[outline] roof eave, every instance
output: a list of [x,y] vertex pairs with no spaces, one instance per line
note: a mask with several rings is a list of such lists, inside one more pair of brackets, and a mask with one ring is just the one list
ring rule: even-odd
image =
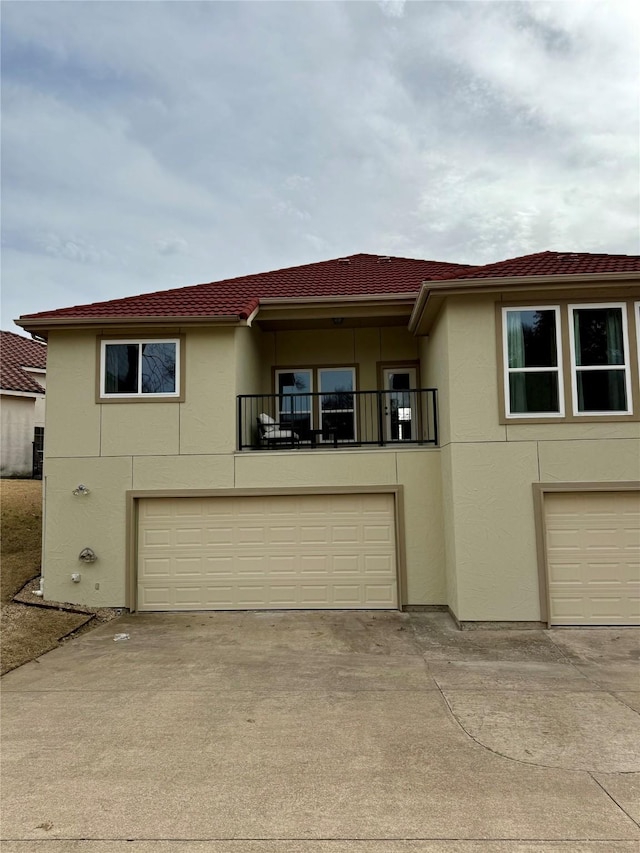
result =
[[14,321],[19,326],[31,333],[39,333],[55,329],[65,329],[74,330],[107,327],[113,328],[120,327],[163,326],[212,325],[219,326],[246,325],[246,318],[238,315],[201,315],[137,316],[88,317],[41,317],[35,318],[21,317]]
[[0,394],[7,396],[30,398],[41,398],[45,397],[45,388],[38,392],[34,390],[32,391],[18,390],[10,388],[0,387]]
[[444,299],[450,296],[473,294],[512,292],[538,290],[560,291],[579,288],[587,291],[596,289],[600,285],[640,281],[640,271],[622,272],[515,276],[480,279],[452,279],[441,281],[428,281],[424,282],[418,295],[409,323],[409,330],[415,335],[423,335],[428,333]]

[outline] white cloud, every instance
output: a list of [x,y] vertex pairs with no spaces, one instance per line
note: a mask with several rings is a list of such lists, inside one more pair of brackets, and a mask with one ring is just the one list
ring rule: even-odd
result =
[[378,0],[378,5],[381,9],[384,15],[391,18],[402,18],[404,15],[405,0]]
[[188,251],[188,243],[183,237],[176,237],[161,239],[155,241],[155,245],[159,254],[163,255],[186,254]]

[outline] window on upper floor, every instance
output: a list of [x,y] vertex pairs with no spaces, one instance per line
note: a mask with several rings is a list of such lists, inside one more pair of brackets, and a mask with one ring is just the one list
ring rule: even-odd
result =
[[559,307],[519,307],[503,309],[503,343],[505,370],[505,396],[507,417],[538,416],[560,416],[564,415],[562,381],[559,311]]
[[513,420],[562,419],[576,422],[588,418],[635,418],[640,399],[640,392],[632,389],[637,385],[638,367],[634,353],[640,327],[640,303],[612,302],[573,304],[564,301],[557,305],[501,306],[501,341],[503,372],[501,393],[504,401],[503,423]]
[[575,415],[616,413],[625,414],[631,413],[631,404],[628,335],[627,330],[626,308],[625,304],[596,305],[569,305],[569,322],[572,333],[570,339],[573,411]]
[[342,441],[354,441],[356,434],[356,417],[354,397],[353,393],[356,389],[356,372],[354,367],[323,367],[315,368],[279,369],[275,371],[277,392],[279,396],[279,423],[291,424],[298,434],[307,435],[314,431],[320,434],[320,440],[331,440],[327,438],[336,436]]
[[175,398],[180,396],[180,339],[101,340],[100,377],[100,399],[142,399]]

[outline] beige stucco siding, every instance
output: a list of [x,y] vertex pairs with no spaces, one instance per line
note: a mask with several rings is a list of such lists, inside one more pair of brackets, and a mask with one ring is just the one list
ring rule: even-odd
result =
[[375,328],[354,329],[354,350],[356,362],[359,366],[359,390],[372,390],[378,387],[377,365],[382,359],[381,353],[380,330]]
[[417,360],[419,355],[419,342],[403,327],[366,328],[295,331],[280,331],[270,334],[273,341],[272,353],[274,366],[286,367],[324,365],[357,365],[359,373],[359,390],[374,390],[378,388],[378,364]]
[[451,447],[451,471],[458,608],[455,615],[461,620],[540,620],[533,498],[531,484],[537,480],[538,472],[536,443],[514,444],[489,442],[456,444]]
[[236,394],[235,344],[234,329],[205,329],[189,330],[186,336],[186,360],[185,401],[180,406],[179,439],[179,452],[183,454],[201,454],[230,452],[235,448]]
[[505,427],[499,423],[498,384],[495,332],[495,313],[494,302],[491,297],[473,298],[466,297],[453,301],[444,308],[444,318],[448,327],[448,381],[447,395],[449,409],[450,429],[449,440],[455,442],[504,441],[506,436]]
[[52,332],[49,336],[47,355],[48,375],[48,388],[45,427],[47,459],[59,457],[88,457],[100,455],[100,406],[95,404],[96,376],[96,333]]
[[409,334],[405,326],[397,327],[392,326],[390,327],[381,327],[380,332],[380,346],[381,350],[380,357],[382,361],[405,360],[410,360],[418,358],[418,343],[415,337]]
[[438,451],[419,452],[404,451],[396,453],[397,481],[403,485],[405,541],[407,574],[407,602],[414,604],[445,604],[447,600],[445,569],[445,550],[441,487],[441,457]]
[[640,440],[640,422],[627,421],[619,422],[567,423],[507,424],[507,441],[562,441],[585,440],[614,439],[631,439]]
[[362,452],[340,451],[336,453],[298,450],[293,452],[258,452],[238,454],[235,458],[235,487],[240,488],[298,487],[313,486],[339,486],[388,484],[396,482],[395,453],[382,451]]
[[292,367],[299,365],[320,364],[352,364],[354,360],[354,337],[353,330],[336,328],[324,330],[284,331],[275,333],[275,357],[278,365]]
[[258,327],[242,327],[235,330],[235,359],[236,395],[258,393],[264,388],[268,388],[270,383],[270,377],[268,369],[269,362],[265,363],[263,356],[263,346],[262,342],[263,334]]
[[452,446],[448,444],[440,451],[441,469],[442,509],[444,557],[444,578],[446,593],[445,600],[451,610],[456,615],[459,611],[459,601],[457,571],[454,501],[454,492],[452,454]]
[[542,441],[538,443],[538,448],[540,463],[540,478],[542,482],[594,481],[640,480],[640,443],[635,439],[602,439],[600,440],[565,441]]
[[178,403],[137,402],[122,404],[106,404],[101,406],[101,456],[136,456],[170,454],[178,454],[180,429],[180,411]]
[[449,347],[448,320],[442,313],[439,322],[433,327],[429,337],[419,337],[419,351],[421,367],[422,382],[424,387],[437,389],[438,411],[439,443],[441,447],[445,447],[451,439],[449,357]]
[[134,489],[164,490],[177,489],[209,489],[230,488],[234,487],[234,457],[230,454],[209,455],[149,456],[133,458],[133,477],[132,481]]
[[[126,554],[126,491],[132,487],[132,462],[130,458],[85,458],[72,460],[48,459],[46,464],[45,495],[47,512],[43,549],[45,565],[44,572],[44,592],[47,599],[70,602],[82,602],[95,606],[124,606],[126,602],[125,576]],[[77,556],[86,547],[93,548],[98,560],[90,565],[81,563]],[[87,496],[75,496],[71,493],[80,482],[91,490]],[[79,571],[82,579],[78,584],[71,582],[71,575]]]

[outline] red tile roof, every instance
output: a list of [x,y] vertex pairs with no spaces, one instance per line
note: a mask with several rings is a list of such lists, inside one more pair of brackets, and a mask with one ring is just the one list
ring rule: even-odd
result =
[[258,305],[260,299],[273,298],[362,296],[369,295],[417,294],[424,280],[446,277],[450,274],[473,269],[467,265],[364,254],[356,254],[349,257],[203,284],[22,316],[22,320],[50,318],[163,317],[234,316],[246,319]]
[[450,278],[477,279],[536,276],[569,275],[608,273],[640,272],[640,256],[545,251],[478,267],[461,273],[456,273]]
[[89,320],[154,317],[227,317],[245,319],[266,299],[283,300],[302,297],[389,296],[399,294],[417,294],[423,282],[429,280],[476,279],[620,272],[640,272],[640,256],[553,252],[547,251],[483,266],[478,266],[363,254],[214,282],[26,315],[20,320]]
[[21,368],[28,367],[45,369],[47,350],[46,345],[7,331],[0,331],[0,389],[7,390],[34,393],[44,393],[44,388],[30,375]]

